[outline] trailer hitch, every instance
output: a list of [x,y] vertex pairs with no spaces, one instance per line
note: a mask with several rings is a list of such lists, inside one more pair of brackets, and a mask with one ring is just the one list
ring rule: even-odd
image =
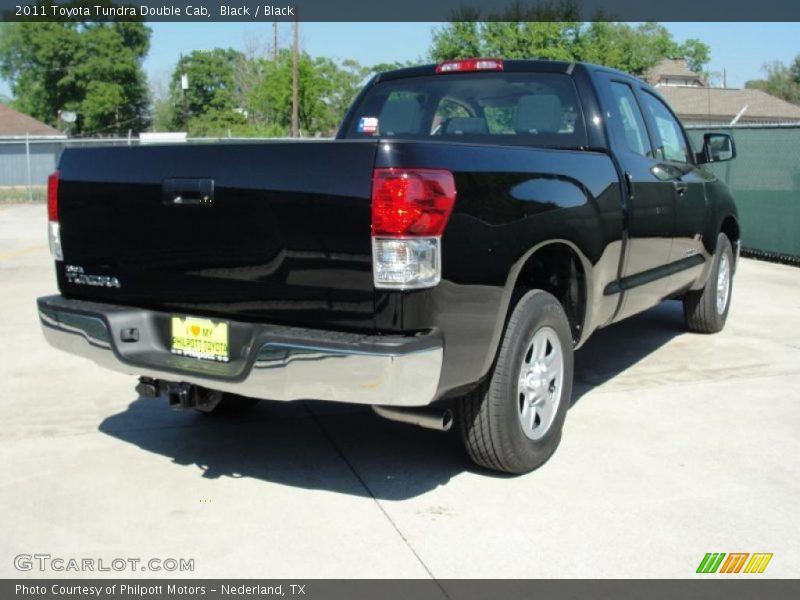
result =
[[172,382],[145,377],[140,377],[139,381],[135,388],[140,397],[151,399],[166,396],[170,407],[177,410],[193,408],[205,412],[212,411],[222,400],[222,392],[183,382]]

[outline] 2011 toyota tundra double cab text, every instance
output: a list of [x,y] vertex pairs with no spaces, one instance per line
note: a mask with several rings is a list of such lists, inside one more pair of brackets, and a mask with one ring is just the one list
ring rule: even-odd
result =
[[725,134],[706,134],[702,150],[694,153],[680,122],[654,89],[634,77],[603,67],[578,63],[469,59],[386,72],[375,76],[355,100],[334,140],[191,144],[66,150],[49,182],[49,232],[60,294],[37,299],[40,318],[48,343],[114,370],[141,376],[136,390],[144,397],[168,396],[170,405],[212,412],[257,399],[286,401],[312,399],[371,405],[380,416],[447,431],[454,423],[472,460],[491,469],[521,474],[542,465],[556,450],[571,398],[574,353],[594,331],[671,298],[682,298],[688,330],[709,333],[723,329],[728,313],[740,238],[737,211],[728,189],[704,164],[734,158],[734,141]]

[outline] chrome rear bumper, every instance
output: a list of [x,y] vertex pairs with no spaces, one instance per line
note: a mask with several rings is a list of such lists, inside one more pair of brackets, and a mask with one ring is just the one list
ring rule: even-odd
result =
[[[426,406],[435,399],[443,360],[443,344],[438,333],[414,336],[375,336],[229,321],[231,362],[219,363],[174,355],[170,351],[169,313],[48,296],[38,299],[39,316],[45,337],[53,347],[90,359],[101,366],[115,371],[170,381],[191,383],[209,388],[256,398],[285,401],[307,399],[390,406]],[[132,329],[136,331],[136,341],[123,341],[123,330],[129,340]]]

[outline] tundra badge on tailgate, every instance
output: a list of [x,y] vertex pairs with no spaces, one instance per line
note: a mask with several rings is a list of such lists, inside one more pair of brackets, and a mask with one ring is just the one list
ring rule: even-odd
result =
[[112,287],[121,288],[120,280],[116,277],[110,276],[85,274],[83,266],[73,265],[65,265],[65,275],[68,283],[78,285],[85,285],[99,287]]

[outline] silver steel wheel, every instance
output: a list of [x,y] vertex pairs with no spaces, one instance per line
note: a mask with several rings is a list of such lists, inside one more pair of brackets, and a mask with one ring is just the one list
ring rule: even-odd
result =
[[727,255],[723,253],[720,258],[717,280],[716,307],[718,315],[723,315],[727,305],[730,292],[731,276],[730,262]]
[[530,340],[523,359],[518,380],[518,401],[519,417],[523,432],[532,440],[537,440],[544,436],[551,427],[559,406],[563,382],[564,358],[560,340],[555,330],[547,325],[535,331]]

